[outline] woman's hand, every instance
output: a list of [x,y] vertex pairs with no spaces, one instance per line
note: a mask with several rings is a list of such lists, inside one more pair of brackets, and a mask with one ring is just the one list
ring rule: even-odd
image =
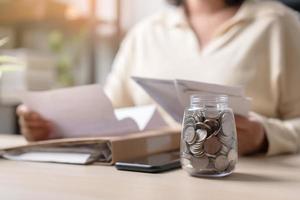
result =
[[35,112],[31,111],[24,105],[20,105],[17,109],[17,114],[19,117],[19,123],[21,128],[21,132],[29,142],[30,141],[44,140],[48,138],[51,132],[52,126],[50,122],[42,118],[42,116]]
[[238,144],[238,151],[240,155],[249,155],[257,153],[262,153],[267,151],[268,142],[266,137],[264,128],[261,123],[257,121],[254,117],[245,117],[237,115],[235,115],[236,126],[237,130]]

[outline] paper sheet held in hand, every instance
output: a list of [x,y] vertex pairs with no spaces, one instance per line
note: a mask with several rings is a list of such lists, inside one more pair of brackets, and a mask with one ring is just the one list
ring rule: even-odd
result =
[[45,119],[50,120],[56,126],[51,137],[64,137],[62,138],[75,137],[104,136],[122,135],[129,133],[135,133],[141,131],[160,128],[167,125],[160,115],[154,105],[114,110],[110,101],[100,85],[87,85],[89,86],[84,86],[40,92],[29,92],[24,95],[23,101],[26,106],[42,115]]
[[251,99],[246,97],[244,91],[243,87],[236,87],[212,84],[201,82],[182,80],[167,80],[146,78],[136,77],[132,77],[149,95],[171,115],[177,122],[181,123],[183,115],[184,109],[185,107],[189,106],[190,96],[196,94],[223,94],[228,95],[229,99],[229,106],[233,109],[234,113],[242,115],[247,116],[250,109],[251,103]]

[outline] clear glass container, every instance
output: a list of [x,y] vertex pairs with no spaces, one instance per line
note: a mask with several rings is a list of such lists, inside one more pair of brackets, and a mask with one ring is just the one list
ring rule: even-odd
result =
[[190,106],[185,109],[183,120],[181,139],[181,148],[180,152],[182,168],[192,176],[205,177],[221,177],[226,176],[232,173],[238,160],[237,147],[237,136],[233,111],[228,106],[228,97],[225,95],[193,95],[191,98]]

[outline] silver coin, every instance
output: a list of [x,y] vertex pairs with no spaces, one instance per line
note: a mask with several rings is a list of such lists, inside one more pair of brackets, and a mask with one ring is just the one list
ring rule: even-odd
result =
[[219,122],[215,119],[207,119],[203,122],[207,125],[211,127],[210,128],[214,131],[219,129]]
[[181,142],[181,152],[188,153],[189,153],[189,148],[187,146],[186,141],[185,143],[182,139]]
[[199,141],[196,141],[196,142],[190,145],[190,148],[198,149],[203,148],[203,142]]
[[186,129],[188,127],[195,127],[195,124],[190,122],[187,123],[182,126],[186,128],[183,129]]
[[206,110],[205,114],[205,118],[215,119],[219,118],[220,112],[217,110]]
[[185,110],[184,116],[186,117],[191,116],[193,116],[195,112],[195,110]]
[[190,151],[193,155],[200,154],[201,153],[202,155],[203,149],[202,151],[202,147],[192,146],[190,147]]
[[219,137],[220,142],[228,147],[231,147],[233,143],[235,140],[234,138],[225,136],[224,137],[223,135]]
[[207,167],[207,169],[215,170],[215,164],[214,166],[215,161],[214,158],[210,157],[208,157],[209,159],[209,163]]
[[181,158],[185,158],[191,160],[192,159],[192,155],[188,153],[189,154],[182,152],[181,154]]
[[230,148],[225,145],[222,145],[222,147],[220,153],[223,155],[227,155],[230,150]]
[[204,151],[202,147],[192,146],[191,148],[190,146],[190,151],[193,155],[198,157],[202,155],[203,153],[204,155]]
[[228,168],[229,162],[226,156],[221,155],[217,157],[215,161],[215,166],[216,170],[221,171],[222,171],[226,170],[227,166]]
[[198,141],[202,141],[201,142],[205,140],[207,136],[207,131],[204,129],[197,129],[196,132],[198,137]]
[[193,143],[194,139],[195,141],[196,135],[194,127],[190,126],[188,126],[184,131],[184,140],[188,143],[190,144]]
[[201,157],[205,156],[205,152],[203,151],[199,153],[192,155],[196,158],[203,158]]
[[180,159],[181,163],[182,166],[186,166],[191,165],[191,160],[190,160],[186,158],[182,158]]
[[191,126],[191,127],[195,127],[195,123],[190,121],[185,121],[183,124],[184,129],[185,128]]
[[206,140],[205,139],[204,145],[204,149],[206,153],[213,155],[220,151],[220,150],[222,146],[222,145],[218,139],[217,137],[212,137],[210,138]]
[[205,152],[205,156],[208,156],[206,157],[214,159],[218,156],[217,155],[206,153]]
[[190,149],[198,150],[203,149],[203,143],[198,142],[196,143],[195,143],[191,145],[190,144]]
[[199,169],[206,169],[209,163],[209,159],[206,157],[198,158],[194,158],[193,156],[191,163],[194,168]]
[[196,122],[196,128],[199,129],[204,129],[208,131],[212,131],[211,130],[210,126],[209,126],[206,124],[202,122],[198,122],[197,124]]
[[218,136],[220,134],[221,136],[221,126],[219,126],[219,128],[215,130],[214,131],[212,134],[214,136]]
[[202,113],[200,112],[196,112],[193,116],[197,122],[203,122],[204,121],[204,117]]
[[193,116],[191,115],[185,115],[184,117],[184,121],[189,121],[190,120],[194,121],[195,120]]
[[222,116],[222,131],[224,135],[228,136],[232,136],[235,131],[235,122],[232,114],[228,112],[225,112]]
[[201,157],[204,153],[203,147],[203,143],[200,143],[198,142],[196,143],[192,145],[191,145],[189,149],[192,154],[196,157]]

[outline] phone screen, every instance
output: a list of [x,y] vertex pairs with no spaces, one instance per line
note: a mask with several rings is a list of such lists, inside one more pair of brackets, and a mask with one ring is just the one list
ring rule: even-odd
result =
[[123,162],[117,162],[116,165],[117,169],[122,170],[136,171],[143,172],[153,172],[151,173],[167,171],[173,169],[179,168],[180,166],[180,159],[179,152],[177,151],[175,152],[171,152],[156,154],[141,158],[129,161]]

